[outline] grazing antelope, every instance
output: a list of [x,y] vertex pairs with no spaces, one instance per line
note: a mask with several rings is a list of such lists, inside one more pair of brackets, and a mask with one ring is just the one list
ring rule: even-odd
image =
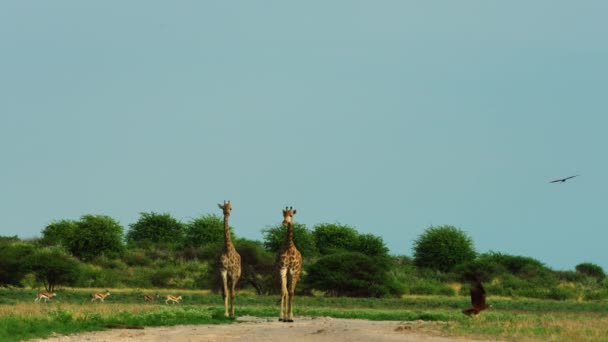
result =
[[56,296],[56,293],[40,292],[37,293],[37,299],[36,297],[35,302],[39,303],[43,298],[45,301],[45,303],[50,299]]
[[182,298],[181,296],[176,297],[171,295],[167,295],[166,298],[166,303],[167,305],[170,300],[171,302],[172,300],[173,304],[180,303],[178,302],[183,299]]
[[107,293],[98,293],[92,294],[92,298],[91,302],[92,302],[98,299],[102,302],[104,302],[104,299],[111,294],[110,293],[107,289],[106,292]]
[[149,294],[143,294],[144,301],[155,301],[159,296],[157,292],[156,296],[153,296]]

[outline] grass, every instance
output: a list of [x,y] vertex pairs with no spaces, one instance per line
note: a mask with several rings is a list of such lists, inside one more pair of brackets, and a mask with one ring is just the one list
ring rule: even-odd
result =
[[[608,341],[608,304],[604,302],[557,301],[492,297],[487,299],[494,306],[473,319],[461,314],[460,310],[470,304],[467,298],[458,296],[409,296],[399,299],[341,298],[307,297],[297,297],[294,312],[297,316],[324,316],[338,318],[377,320],[393,320],[405,330],[414,330],[430,334],[521,341]],[[104,303],[90,303],[90,293],[101,292],[106,289],[69,289],[57,291],[58,295],[48,303],[34,304],[35,291],[20,289],[0,289],[0,341],[16,341],[50,336],[56,334],[70,334],[87,331],[102,330],[109,326],[166,326],[182,324],[217,324],[234,322],[223,317],[223,303],[220,296],[204,291],[158,291],[161,296],[166,294],[181,295],[184,299],[181,305],[165,305],[163,300],[152,303],[143,303],[143,289],[110,289],[111,294]],[[242,291],[237,297],[237,316],[249,315],[259,317],[278,317],[277,296],[258,296]],[[156,290],[144,291],[155,295]]]

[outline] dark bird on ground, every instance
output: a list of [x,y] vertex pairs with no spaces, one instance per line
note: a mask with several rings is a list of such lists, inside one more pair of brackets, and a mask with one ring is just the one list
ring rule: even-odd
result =
[[577,175],[573,175],[575,176],[570,176],[565,178],[559,179],[554,180],[549,183],[565,182],[566,180],[579,176]]
[[486,303],[486,294],[485,290],[482,285],[481,282],[477,281],[472,286],[470,292],[471,298],[472,308],[466,309],[462,311],[465,314],[470,316],[479,314],[482,311],[492,306],[487,304]]

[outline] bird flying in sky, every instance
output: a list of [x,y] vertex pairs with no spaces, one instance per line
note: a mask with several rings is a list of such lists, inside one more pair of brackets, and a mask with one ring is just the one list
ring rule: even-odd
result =
[[565,177],[567,178],[557,179],[552,181],[549,183],[565,182],[566,180],[579,176],[577,175],[572,175],[574,176]]

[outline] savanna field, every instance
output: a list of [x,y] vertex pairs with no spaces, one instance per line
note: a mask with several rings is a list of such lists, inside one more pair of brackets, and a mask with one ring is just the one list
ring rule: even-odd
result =
[[[497,252],[477,253],[471,237],[454,226],[429,227],[414,243],[412,257],[391,255],[381,237],[361,233],[348,225],[321,223],[310,229],[301,224],[278,225],[263,230],[263,242],[238,238],[222,218],[215,215],[204,215],[184,225],[167,214],[142,213],[140,220],[132,225],[125,237],[123,227],[109,216],[85,215],[78,221],[64,220],[54,222],[45,228],[40,239],[22,240],[16,237],[0,237],[0,341],[16,341],[119,328],[140,329],[144,327],[213,324],[242,324],[237,320],[224,317],[224,301],[218,292],[221,282],[217,256],[222,252],[228,237],[241,257],[241,274],[236,295],[236,317],[257,317],[277,321],[280,311],[277,281],[277,257],[289,235],[303,256],[302,275],[296,289],[293,325],[306,316],[395,322],[395,330],[408,333],[476,339],[520,341],[608,341],[608,281],[602,267],[589,262],[582,262],[573,270],[553,270],[540,261],[529,257]],[[483,282],[490,307],[472,318],[461,312],[472,306],[471,290]],[[57,293],[52,299],[35,302],[38,292]],[[183,297],[179,304],[164,303],[167,295]],[[104,301],[91,301],[93,293],[108,294]],[[144,294],[152,296],[154,300],[145,302]]]
[[[470,305],[469,300],[466,296],[405,296],[401,298],[336,298],[301,296],[296,298],[297,304],[295,310],[296,319],[301,316],[352,318],[371,320],[391,320],[411,330],[431,335],[456,336],[484,339],[497,339],[517,341],[608,341],[608,303],[604,301],[584,302],[495,297],[489,296],[488,301],[494,306],[476,317],[471,318],[462,314],[461,309]],[[111,293],[104,303],[91,303],[91,289],[78,289],[66,288],[58,291],[57,296],[47,303],[35,304],[36,291],[21,289],[0,289],[0,341],[15,341],[121,327],[131,328],[188,324],[240,324],[223,317],[223,303],[220,295],[212,294],[207,291],[169,290],[159,290],[159,294],[174,293],[184,297],[180,304],[166,304],[162,298],[152,302],[144,302],[142,289],[110,289]],[[276,318],[278,314],[277,296],[261,296],[246,291],[238,295],[237,316],[246,315],[260,317]],[[409,325],[412,321],[424,321],[431,324]],[[156,293],[156,289],[145,293]]]

